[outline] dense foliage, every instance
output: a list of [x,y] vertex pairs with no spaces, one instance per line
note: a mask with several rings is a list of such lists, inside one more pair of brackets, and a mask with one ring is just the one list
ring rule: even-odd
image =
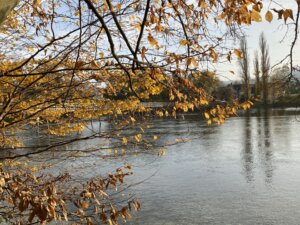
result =
[[[36,222],[43,224],[54,220],[64,221],[71,218],[74,223],[93,224],[100,220],[94,216],[99,214],[103,223],[118,224],[118,218],[129,219],[131,206],[140,209],[140,203],[131,199],[126,206],[116,209],[107,199],[106,189],[115,188],[119,182],[123,183],[123,177],[130,174],[120,169],[114,174],[109,174],[107,178],[94,178],[85,185],[68,189],[72,179],[68,175],[52,176],[43,174],[41,169],[37,172],[30,167],[26,169],[16,161],[29,154],[12,150],[24,148],[24,144],[16,134],[23,129],[41,124],[48,124],[46,131],[53,135],[64,135],[85,130],[89,120],[113,117],[115,124],[114,129],[101,134],[96,132],[82,139],[97,138],[115,138],[123,145],[136,145],[141,144],[145,147],[151,147],[151,141],[144,138],[140,132],[126,136],[121,132],[129,126],[136,123],[139,115],[148,120],[151,116],[176,116],[178,111],[185,112],[198,109],[207,120],[208,124],[222,124],[227,117],[234,116],[239,108],[248,109],[252,105],[251,101],[209,105],[215,100],[213,84],[218,82],[213,73],[204,75],[202,71],[207,71],[222,60],[229,61],[243,57],[242,51],[232,46],[232,40],[240,36],[240,27],[265,20],[271,22],[274,14],[285,22],[294,20],[297,34],[299,13],[282,7],[271,0],[272,7],[263,10],[265,2],[256,0],[201,0],[197,1],[167,0],[100,1],[96,0],[21,0],[1,27],[0,34],[0,115],[1,149],[12,153],[0,159],[11,159],[1,164],[0,193],[1,215],[13,224],[32,224]],[[167,108],[154,109],[143,104],[164,92],[168,94],[168,100],[173,103]],[[34,155],[58,146],[80,140],[71,138],[69,142],[60,142],[37,147]],[[300,1],[295,1],[295,5],[300,5]]]

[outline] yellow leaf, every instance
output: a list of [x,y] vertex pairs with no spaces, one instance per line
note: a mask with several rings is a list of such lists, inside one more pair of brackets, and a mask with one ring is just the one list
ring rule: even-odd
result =
[[210,112],[212,115],[215,115],[217,111],[215,107],[214,109],[211,109]]
[[208,125],[211,125],[212,123],[211,119],[210,121],[209,119],[207,122]]
[[236,113],[236,108],[232,108],[232,111],[235,115]]
[[261,15],[260,15],[258,11],[257,13],[257,11],[253,9],[251,12],[251,19],[256,22],[261,22],[262,20]]
[[142,135],[140,134],[138,134],[134,136],[135,141],[137,142],[141,142],[142,138]]
[[141,24],[139,23],[138,22],[135,26],[135,27],[139,32],[141,29]]
[[128,141],[126,137],[124,137],[122,138],[123,144],[127,145]]
[[182,46],[184,46],[188,44],[188,41],[186,40],[182,40],[178,43]]
[[37,7],[41,4],[41,0],[35,0],[33,4],[36,8]]
[[113,225],[112,221],[113,220],[109,219],[107,221],[109,225]]
[[205,0],[201,0],[198,2],[198,6],[205,9],[207,8],[207,6],[205,2]]
[[205,99],[200,99],[200,104],[203,105],[208,105],[208,101]]
[[206,112],[205,111],[204,115],[206,119],[209,119],[210,117],[210,115]]
[[99,57],[102,58],[104,57],[104,53],[102,51],[100,54],[99,52]]
[[81,207],[86,208],[90,207],[89,206],[89,204],[88,203],[84,201],[80,201],[79,204],[80,202]]
[[164,115],[162,111],[156,111],[156,114],[161,117],[163,117],[163,115]]
[[166,155],[166,151],[162,149],[161,151],[160,149],[159,156],[165,156]]
[[157,140],[158,138],[155,134],[153,137],[154,140]]
[[273,15],[270,11],[267,11],[266,15],[265,13],[265,19],[269,22],[271,22],[273,19]]
[[100,197],[101,196],[109,197],[107,193],[101,190],[99,190]]

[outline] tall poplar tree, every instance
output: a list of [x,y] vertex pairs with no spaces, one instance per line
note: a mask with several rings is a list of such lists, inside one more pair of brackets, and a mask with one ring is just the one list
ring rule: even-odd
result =
[[255,96],[257,97],[261,95],[261,91],[260,74],[260,68],[258,52],[256,50],[254,54],[254,59],[253,64],[254,62],[254,67],[255,83]]
[[249,99],[251,94],[250,87],[250,73],[249,60],[248,47],[246,37],[243,37],[240,42],[240,49],[243,57],[240,59],[239,59],[238,63],[240,71],[240,75],[242,79],[244,91],[244,97],[247,99]]
[[270,64],[269,49],[266,39],[263,33],[262,32],[259,39],[259,43],[261,58],[261,64],[262,82],[262,100],[264,104],[264,105],[268,104],[268,88],[269,90],[268,84],[270,68]]

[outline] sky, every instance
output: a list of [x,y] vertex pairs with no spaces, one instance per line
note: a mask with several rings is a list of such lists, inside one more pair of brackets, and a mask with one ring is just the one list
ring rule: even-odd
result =
[[[284,24],[284,20],[277,20],[277,15],[273,12],[273,21],[270,23],[266,21],[263,16],[263,21],[260,23],[253,22],[251,26],[243,27],[247,38],[249,50],[250,60],[250,73],[252,78],[254,78],[253,71],[253,59],[254,51],[258,49],[259,37],[262,31],[265,34],[269,47],[270,58],[271,66],[277,63],[283,59],[289,53],[292,40],[294,36],[294,26],[290,26],[290,31],[286,34],[288,26]],[[219,75],[222,81],[231,82],[240,79],[238,72],[238,67],[236,61],[232,61],[232,63],[222,63],[215,65],[216,70]],[[277,9],[281,7],[293,9],[294,12],[296,12],[297,8],[296,0],[277,0],[277,3],[275,5],[274,0],[263,0],[264,7],[263,10],[262,15],[268,10],[272,10],[272,8],[277,8]],[[294,49],[294,65],[300,65],[300,54],[296,54],[300,51],[300,39],[299,39]],[[58,29],[57,33],[65,33],[67,30],[59,28],[61,32]],[[236,48],[238,48],[239,44],[237,40],[236,44]],[[287,22],[292,23],[293,21],[289,19]],[[234,74],[233,74],[229,71],[234,71]],[[274,2],[270,5],[270,1]],[[194,1],[196,0],[189,0]]]
[[[277,15],[273,14],[273,21],[270,23],[264,20],[264,15],[261,23],[257,23],[253,22],[253,24],[244,28],[248,43],[248,50],[250,57],[250,70],[251,78],[254,78],[253,71],[253,65],[254,51],[259,50],[258,46],[260,33],[264,32],[266,38],[269,46],[269,50],[270,60],[271,66],[279,62],[289,53],[291,44],[294,37],[294,26],[289,25],[289,31],[285,37],[288,26],[285,25],[283,20],[277,20]],[[239,79],[238,71],[237,62],[230,63],[216,66],[217,68],[217,73],[219,74],[222,81],[233,81]],[[277,2],[286,8],[290,8],[296,11],[297,5],[295,0],[278,0]],[[294,48],[294,65],[300,65],[300,40],[298,40]],[[263,15],[265,14],[268,3],[263,3],[266,7],[264,10]],[[287,24],[292,23],[292,20],[288,19]],[[234,74],[228,71],[233,71],[236,73]],[[275,6],[275,8],[279,8],[279,6]],[[271,5],[270,9],[274,8]],[[269,2],[268,0],[263,2]]]
[[[246,35],[248,43],[250,59],[250,70],[251,78],[254,78],[253,71],[253,58],[255,50],[259,50],[258,46],[260,33],[264,32],[266,38],[269,46],[269,50],[271,66],[277,63],[283,59],[289,53],[292,40],[294,36],[294,31],[293,33],[294,26],[290,26],[290,30],[286,37],[287,25],[285,25],[283,20],[277,20],[277,15],[273,12],[273,21],[270,23],[265,20],[264,16],[267,10],[272,11],[273,8],[280,9],[280,8],[293,9],[294,12],[296,12],[297,8],[296,0],[262,0],[264,5],[263,9],[262,14],[263,21],[259,23],[253,22],[252,25],[244,27],[243,29]],[[215,65],[216,70],[220,77],[222,81],[230,82],[241,79],[238,73],[237,61],[232,61],[232,63],[222,63]],[[300,37],[294,49],[294,64],[300,65],[300,54],[297,55],[297,52],[300,52]],[[197,6],[199,0],[185,0],[191,3],[195,1]],[[240,42],[236,41],[236,48],[238,48]],[[292,23],[293,21],[289,19],[286,23]],[[233,74],[229,71],[234,71],[234,74]]]

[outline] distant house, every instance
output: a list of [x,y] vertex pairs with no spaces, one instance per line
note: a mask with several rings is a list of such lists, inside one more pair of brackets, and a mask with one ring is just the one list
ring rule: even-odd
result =
[[[231,83],[226,86],[230,87],[232,89],[233,97],[233,98],[237,99],[241,99],[240,100],[244,98],[244,85],[242,83],[238,82],[233,82],[235,83]],[[255,96],[255,94],[256,86],[254,81],[250,81],[250,94],[251,96]]]

